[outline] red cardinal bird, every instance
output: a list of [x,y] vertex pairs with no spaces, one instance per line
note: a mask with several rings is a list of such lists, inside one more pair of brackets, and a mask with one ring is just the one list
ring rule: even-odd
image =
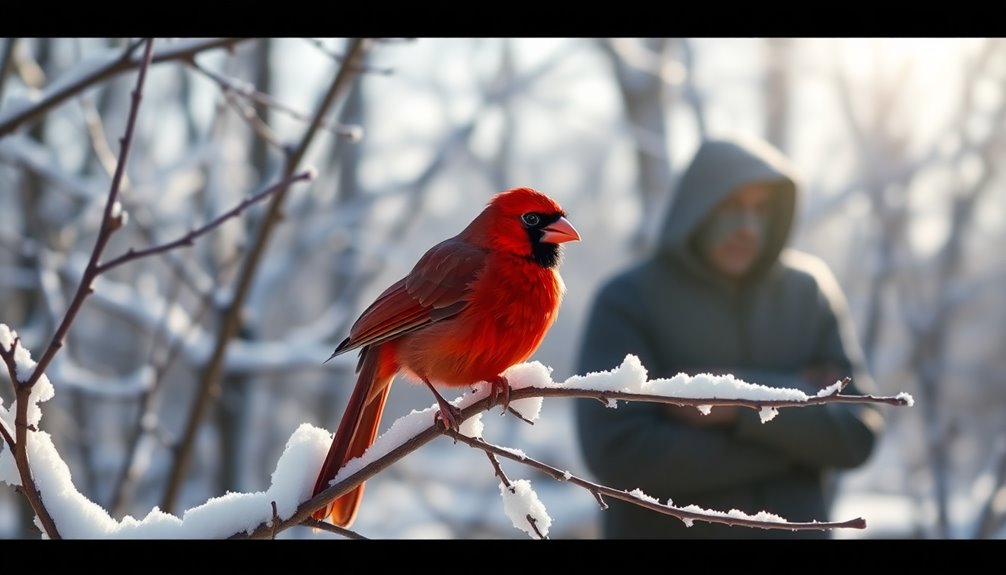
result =
[[[509,400],[510,385],[500,373],[532,356],[556,318],[565,287],[557,271],[561,258],[561,243],[581,239],[558,203],[534,189],[522,187],[499,193],[463,231],[427,250],[409,274],[386,289],[357,319],[348,336],[329,357],[360,348],[356,384],[315,485],[314,495],[324,490],[346,462],[359,456],[374,442],[393,378],[400,373],[429,386],[439,404],[438,420],[456,430],[461,413],[441,396],[433,384],[457,387],[484,381],[492,383],[492,396],[502,395],[504,406]],[[328,516],[333,524],[348,528],[356,517],[364,487],[363,483],[313,514],[319,521]]]

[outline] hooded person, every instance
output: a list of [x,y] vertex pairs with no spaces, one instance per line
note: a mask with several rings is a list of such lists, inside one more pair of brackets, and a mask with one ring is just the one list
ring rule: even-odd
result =
[[[866,370],[842,290],[826,264],[817,257],[787,247],[800,190],[793,169],[782,153],[764,141],[737,138],[703,141],[680,181],[653,254],[604,283],[595,297],[577,359],[577,374],[605,371],[620,365],[627,354],[636,354],[652,379],[699,373],[732,374],[746,382],[814,393],[848,376],[853,379],[846,393],[873,393],[876,387]],[[858,467],[867,461],[884,426],[879,410],[872,405],[835,403],[780,410],[775,418],[763,424],[756,409],[717,406],[706,416],[694,408],[647,402],[620,402],[614,410],[595,400],[576,400],[577,435],[587,468],[606,486],[632,491],[636,489],[678,507],[693,505],[712,511],[769,512],[795,522],[828,520],[833,472]],[[695,521],[690,528],[679,519],[611,498],[600,517],[605,538],[828,538],[828,531],[765,530]]]

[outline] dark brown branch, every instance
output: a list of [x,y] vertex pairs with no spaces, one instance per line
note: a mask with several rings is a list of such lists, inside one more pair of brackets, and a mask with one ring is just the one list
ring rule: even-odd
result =
[[[519,412],[512,407],[511,406],[507,406],[506,410],[520,420],[529,425],[534,425],[533,421],[525,417]],[[503,413],[500,414],[503,415]]]
[[[0,345],[0,357],[4,362],[7,368],[8,374],[16,395],[17,391],[22,385],[17,376],[16,362],[13,356],[20,341],[19,337],[15,337],[9,350]],[[16,444],[14,439],[10,434],[6,426],[0,422],[0,432],[13,454]]]
[[[169,476],[161,506],[164,511],[169,512],[173,509],[177,495],[182,483],[194,445],[195,437],[216,395],[223,370],[227,347],[239,330],[243,306],[274,229],[280,220],[288,187],[283,187],[275,194],[270,202],[260,230],[240,271],[233,298],[222,319],[222,323],[212,354],[200,377],[199,385]],[[347,65],[341,67],[323,98],[311,123],[299,144],[287,157],[284,171],[286,176],[291,175],[301,162],[337,98],[348,91],[355,76],[351,63],[363,58],[370,47],[370,42],[365,39],[354,39],[349,42]]]
[[691,511],[659,503],[643,496],[621,490],[614,489],[588,481],[524,455],[518,455],[504,448],[487,443],[483,440],[466,436],[449,429],[445,434],[476,449],[481,449],[492,457],[498,455],[524,464],[548,474],[558,481],[564,481],[585,488],[599,498],[604,495],[632,503],[663,514],[672,516],[687,522],[694,520],[736,526],[753,527],[765,529],[808,530],[829,530],[837,528],[849,528],[864,529],[866,525],[865,519],[859,518],[842,522],[806,522],[766,521]]
[[[0,122],[0,138],[12,133],[21,126],[36,120],[56,106],[88,88],[115,76],[143,65],[142,61],[132,57],[133,50],[126,50],[123,56],[115,59],[51,93],[44,95],[40,101]],[[174,61],[190,61],[202,52],[220,48],[230,48],[247,39],[239,38],[220,38],[197,43],[186,43],[180,48],[170,46],[160,50],[151,60],[152,64]]]
[[0,356],[4,361],[8,370],[8,374],[11,381],[12,385],[15,390],[25,384],[19,378],[17,374],[17,369],[16,362],[14,358],[17,347],[20,343],[20,336],[15,336],[9,350],[5,349],[0,345]]
[[9,449],[13,452],[15,445],[15,440],[13,436],[11,436],[9,431],[6,426],[7,425],[0,420],[0,434],[3,438]]
[[491,451],[485,451],[487,456],[494,469],[494,474],[498,477],[505,487],[510,488],[511,484],[498,459]]
[[[616,399],[658,402],[682,405],[738,405],[759,409],[763,407],[801,407],[832,402],[851,403],[886,403],[894,405],[909,405],[908,400],[888,397],[842,395],[833,395],[801,402],[790,400],[783,401],[729,400],[710,398],[695,399],[568,388],[550,388],[526,387],[510,391],[510,402],[535,397],[585,397],[605,400]],[[321,508],[440,435],[444,435],[443,427],[435,423],[431,415],[431,425],[355,472],[345,477],[301,504],[291,516],[281,522],[280,529],[302,524],[317,509]],[[601,489],[591,491],[603,505],[600,494],[626,500],[664,512],[668,506],[650,504],[623,491],[595,486]],[[862,528],[866,524],[861,519],[840,523],[785,523],[785,529],[830,529],[840,527]],[[487,396],[462,409],[461,416],[462,421],[477,413],[491,408],[496,403]],[[265,522],[250,533],[235,534],[232,538],[266,538],[272,533],[273,525]],[[778,528],[779,523],[746,520],[742,524],[738,518],[728,518],[733,524],[767,528]],[[685,511],[676,512],[681,518],[717,522],[725,522],[718,518],[711,520],[707,516]],[[558,479],[572,481],[566,478],[566,472],[546,466],[545,470]],[[500,448],[499,455],[522,462],[529,460]]]
[[59,349],[84,300],[93,290],[91,286],[97,274],[98,259],[112,234],[122,225],[121,217],[113,217],[113,208],[116,204],[134,132],[147,71],[151,63],[153,39],[148,37],[145,44],[144,52],[132,98],[125,133],[121,140],[120,155],[106,203],[97,239],[86,268],[70,305],[46,349],[31,375],[23,385],[16,385],[17,411],[15,418],[15,444],[14,455],[26,496],[50,539],[61,538],[56,525],[42,502],[41,495],[35,487],[27,455],[28,410],[32,388],[39,380]]
[[525,517],[529,524],[532,528],[538,537],[538,538],[543,540],[548,538],[543,534],[541,532],[537,526],[537,521],[531,514],[527,514]]
[[158,254],[181,247],[192,246],[195,239],[209,232],[228,220],[239,215],[246,209],[298,181],[310,181],[316,176],[311,169],[286,178],[258,193],[246,199],[230,210],[222,214],[205,225],[188,233],[184,236],[173,241],[153,247],[138,250],[130,249],[124,254],[97,266],[96,271],[100,274],[126,263],[140,258]]
[[36,431],[33,426],[28,424],[27,413],[30,402],[31,388],[26,385],[18,385],[16,393],[15,437],[13,452],[13,457],[18,471],[23,493],[41,523],[44,530],[50,539],[61,539],[59,531],[42,500],[42,495],[35,485],[27,453],[27,447],[28,431]]
[[[498,477],[505,488],[512,493],[516,493],[510,480],[504,471],[495,453],[490,450],[484,450],[494,469],[494,475]],[[541,533],[537,526],[537,521],[530,513],[525,516],[526,520],[538,537],[540,539],[548,539],[545,535]],[[455,438],[455,442],[458,441],[458,436],[465,437],[460,434],[453,433],[449,434]]]
[[368,538],[354,531],[333,525],[333,524],[317,520],[312,517],[308,517],[302,524],[304,526],[341,535],[351,539],[363,540]]
[[55,355],[62,346],[64,338],[81,307],[85,298],[93,291],[92,284],[94,279],[98,274],[98,261],[110,237],[122,224],[121,217],[113,217],[112,213],[117,201],[131,145],[147,70],[151,64],[153,38],[147,42],[135,89],[131,94],[132,98],[125,133],[120,142],[120,155],[112,181],[105,207],[97,239],[89,260],[75,294],[66,313],[27,383],[27,388],[33,386],[45,371]]

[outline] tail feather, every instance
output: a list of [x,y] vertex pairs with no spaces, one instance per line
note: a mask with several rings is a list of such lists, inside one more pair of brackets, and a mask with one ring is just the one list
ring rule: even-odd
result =
[[[381,367],[382,346],[364,348],[362,352],[357,381],[318,477],[313,491],[315,495],[328,488],[331,481],[346,462],[361,455],[372,445],[376,438],[384,408],[395,372],[391,369]],[[331,523],[347,529],[356,518],[364,489],[364,482],[337,498],[326,507],[318,510],[313,515],[315,519],[324,520],[327,516]]]

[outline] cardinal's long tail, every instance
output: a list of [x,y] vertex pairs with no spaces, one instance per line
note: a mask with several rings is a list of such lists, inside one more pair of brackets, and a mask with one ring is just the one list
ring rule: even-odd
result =
[[[329,483],[346,462],[363,454],[373,443],[376,438],[384,407],[397,366],[394,362],[392,350],[385,344],[363,348],[358,371],[357,381],[313,490],[315,495],[329,487]],[[356,518],[365,485],[361,483],[352,490],[338,497],[325,508],[317,510],[313,517],[323,521],[327,515],[333,525],[348,528]]]

